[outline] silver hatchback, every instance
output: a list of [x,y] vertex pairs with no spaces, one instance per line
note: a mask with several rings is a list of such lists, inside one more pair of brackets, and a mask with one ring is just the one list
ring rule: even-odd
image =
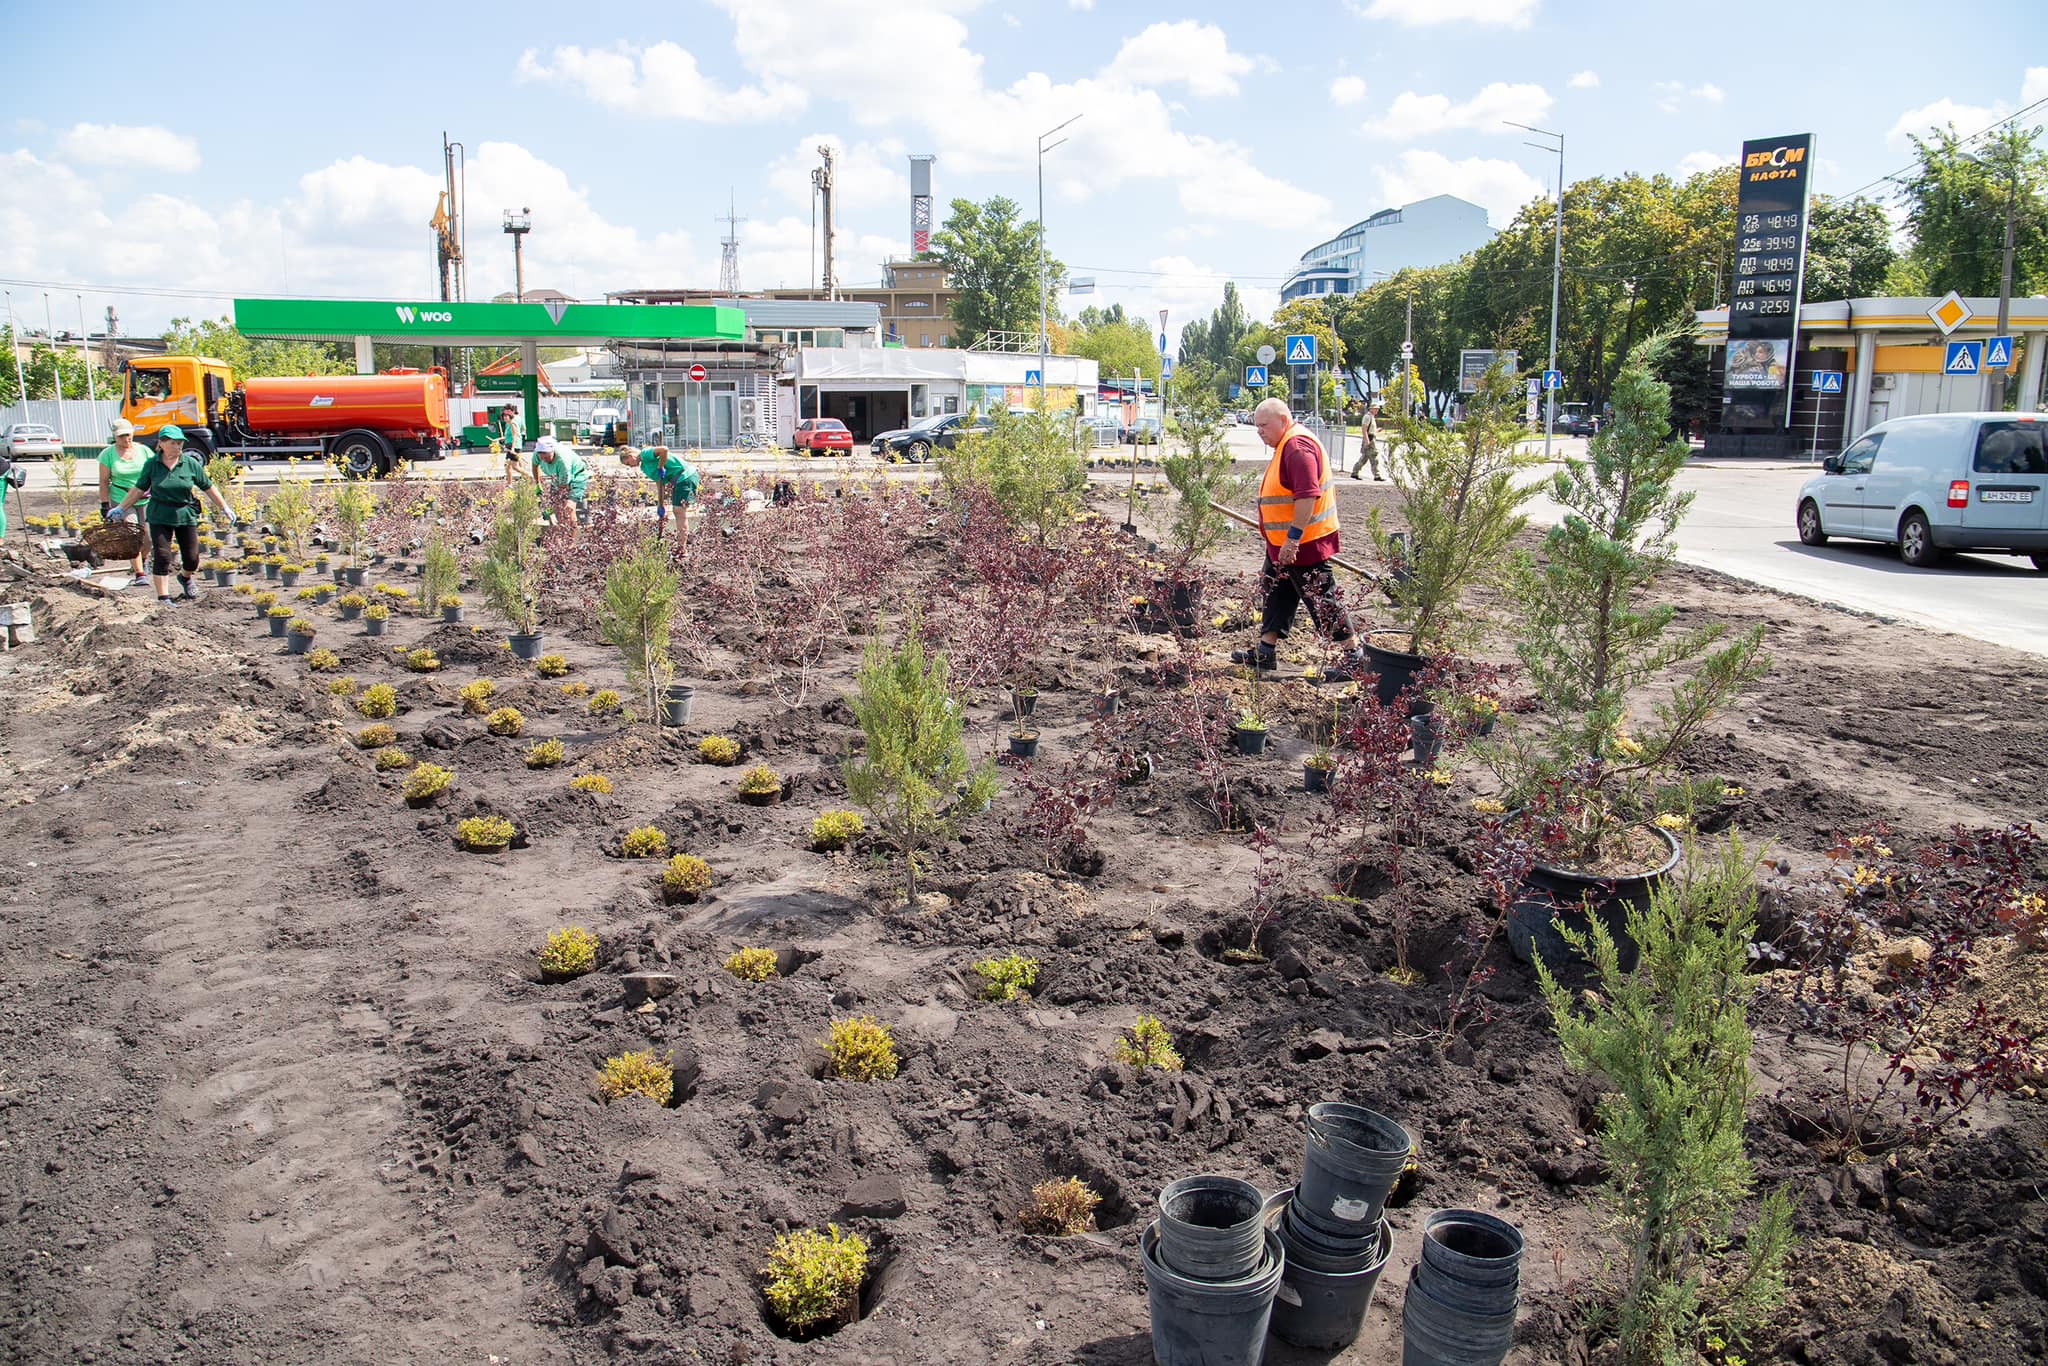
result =
[[1903,561],[1918,568],[1933,565],[1953,550],[2028,555],[2036,569],[2048,571],[2048,421],[2039,414],[1980,412],[1907,416],[1877,425],[1823,463],[1823,473],[1801,487],[1796,506],[1796,523],[1802,543],[1819,546],[1833,536],[1896,544]]

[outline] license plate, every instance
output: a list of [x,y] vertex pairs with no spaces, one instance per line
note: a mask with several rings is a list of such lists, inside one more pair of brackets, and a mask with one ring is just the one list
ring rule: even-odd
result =
[[2033,500],[2033,490],[1982,490],[1980,494],[1980,501],[1986,503],[2026,504]]

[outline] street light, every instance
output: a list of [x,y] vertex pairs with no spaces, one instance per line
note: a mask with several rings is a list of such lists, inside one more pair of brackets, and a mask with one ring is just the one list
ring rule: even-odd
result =
[[1044,408],[1047,362],[1049,354],[1047,260],[1045,233],[1043,185],[1043,157],[1046,152],[1065,142],[1064,137],[1048,144],[1047,140],[1084,116],[1077,114],[1061,124],[1039,136],[1037,140],[1037,179],[1041,309],[1040,314],[1040,408]]
[[[1556,140],[1555,150],[1558,158],[1557,201],[1555,221],[1552,292],[1550,316],[1549,347],[1545,379],[1556,366],[1556,357],[1562,236],[1562,211],[1564,188],[1564,136],[1560,133],[1504,120],[1505,124]],[[1545,460],[1550,460],[1556,405],[1556,390],[1546,387],[1545,426]],[[1547,151],[1552,149],[1542,144],[1528,143],[1532,147]]]
[[[2004,146],[2003,167],[2007,176],[2006,212],[2003,237],[2003,254],[1996,331],[1999,336],[2008,336],[2010,300],[2012,284],[2015,226],[2014,212],[2017,195],[2017,159],[2014,148],[2009,142]],[[2007,368],[1984,366],[1988,394],[1985,407],[1990,411],[2002,411],[2007,388]],[[1988,170],[1997,169],[1993,162],[1979,154],[1966,152],[1966,157]]]
[[522,245],[524,235],[531,231],[530,209],[523,207],[516,215],[509,210],[504,211],[503,222],[503,232],[513,238],[515,256],[515,301],[523,304],[523,274]]

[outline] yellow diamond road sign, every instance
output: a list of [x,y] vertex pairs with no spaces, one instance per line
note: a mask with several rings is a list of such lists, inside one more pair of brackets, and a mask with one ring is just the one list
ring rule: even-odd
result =
[[1961,296],[1953,290],[1928,311],[1928,316],[1936,323],[1944,336],[1949,335],[1973,316],[1973,312]]

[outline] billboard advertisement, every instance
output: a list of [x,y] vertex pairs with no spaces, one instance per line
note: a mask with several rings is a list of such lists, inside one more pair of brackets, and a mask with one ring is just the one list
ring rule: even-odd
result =
[[1806,241],[1813,138],[1808,134],[1746,141],[1739,161],[1734,269],[1731,282],[1723,400],[1724,427],[1758,429],[1783,428],[1789,423]]
[[1489,349],[1465,349],[1460,352],[1458,391],[1462,394],[1474,393],[1482,376],[1498,359],[1504,361],[1506,370],[1511,379],[1518,369],[1518,354],[1516,350],[1497,351]]

